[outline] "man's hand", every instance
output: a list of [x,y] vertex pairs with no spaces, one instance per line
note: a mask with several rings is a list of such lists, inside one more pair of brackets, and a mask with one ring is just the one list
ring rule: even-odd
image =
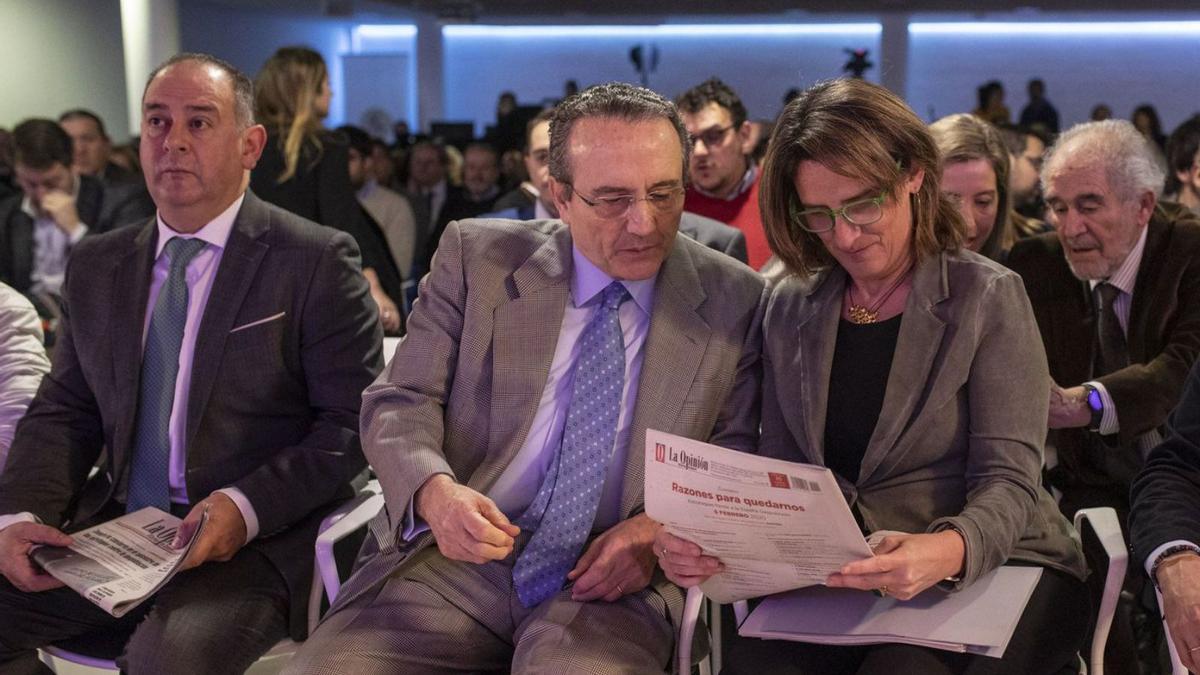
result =
[[208,509],[208,521],[203,531],[182,565],[181,570],[191,569],[211,560],[228,561],[245,545],[247,533],[246,523],[236,504],[227,496],[220,492],[214,492],[208,497],[194,505],[180,525],[173,546],[180,549],[189,540],[198,527],[206,505]]
[[47,193],[42,197],[40,207],[55,223],[68,236],[73,235],[80,224],[80,221],[76,207],[76,201],[74,196],[64,191],[55,190]]
[[1162,594],[1164,615],[1179,658],[1189,671],[1200,672],[1200,555],[1190,552],[1182,552],[1166,558],[1157,568],[1156,575]]
[[428,479],[417,491],[414,501],[415,513],[429,525],[441,554],[450,559],[480,564],[493,560],[501,560],[511,554],[520,529],[511,523],[491,499],[468,487],[458,484],[447,474],[438,474]]
[[1090,409],[1087,404],[1087,392],[1083,385],[1064,389],[1052,382],[1048,420],[1049,428],[1054,429],[1084,427],[1090,423],[1091,415]]
[[615,601],[624,595],[639,592],[649,584],[656,562],[653,546],[657,532],[661,529],[661,525],[643,513],[617,524],[593,540],[575,566],[567,575],[567,579],[574,582],[571,599],[581,602],[602,599],[609,602]]
[[865,590],[881,590],[901,600],[907,600],[944,579],[961,573],[963,564],[965,543],[960,535],[952,529],[930,534],[901,534],[884,537],[875,548],[873,557],[847,564],[839,572],[829,576],[825,585]]
[[40,592],[60,587],[64,584],[38,567],[28,555],[32,547],[39,544],[62,547],[70,545],[72,538],[53,527],[29,522],[18,522],[0,530],[0,573],[19,590],[26,592]]
[[371,297],[377,305],[382,326],[386,333],[394,334],[400,330],[400,313],[396,305],[383,290],[376,272],[373,268],[364,268],[363,273],[368,282]]
[[665,529],[660,529],[654,541],[654,550],[659,558],[659,563],[668,579],[681,587],[688,588],[699,585],[715,574],[725,569],[723,565],[716,557],[704,555],[701,547],[694,543],[667,533]]

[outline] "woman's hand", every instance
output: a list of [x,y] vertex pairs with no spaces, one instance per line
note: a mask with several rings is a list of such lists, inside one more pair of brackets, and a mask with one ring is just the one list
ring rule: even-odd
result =
[[660,528],[654,540],[654,550],[659,559],[659,563],[668,579],[681,587],[688,588],[699,585],[716,573],[721,571],[725,568],[716,557],[704,555],[699,546],[689,541],[667,533],[665,529]]
[[847,564],[837,573],[830,575],[825,583],[829,586],[881,591],[902,600],[908,600],[937,583],[962,571],[965,549],[965,543],[960,535],[952,529],[936,533],[892,535],[883,538],[875,549],[873,557]]

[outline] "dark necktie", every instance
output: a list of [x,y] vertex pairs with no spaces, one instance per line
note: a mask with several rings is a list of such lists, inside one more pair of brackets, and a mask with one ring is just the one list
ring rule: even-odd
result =
[[524,607],[531,608],[556,594],[563,586],[567,573],[575,564],[594,522],[615,440],[624,382],[624,343],[618,313],[619,305],[631,296],[622,283],[614,281],[603,291],[602,301],[580,338],[580,354],[574,370],[572,394],[559,451],[531,504],[516,524],[523,529],[533,529],[534,533],[514,565],[513,576],[519,599]]
[[186,239],[175,237],[166,243],[165,252],[170,261],[168,275],[158,294],[147,334],[142,364],[134,448],[127,492],[127,513],[149,506],[168,511],[170,505],[168,474],[170,449],[169,426],[179,366],[180,350],[186,322],[189,297],[186,275],[187,264],[207,245],[200,239]]
[[1093,368],[1093,377],[1100,377],[1124,368],[1130,364],[1125,334],[1119,322],[1115,309],[1115,302],[1121,290],[1107,282],[1101,282],[1096,287],[1094,292],[1096,300],[1097,316],[1097,346]]

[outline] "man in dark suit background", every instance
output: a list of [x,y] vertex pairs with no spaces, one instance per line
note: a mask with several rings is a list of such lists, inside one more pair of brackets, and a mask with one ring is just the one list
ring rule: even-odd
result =
[[1164,177],[1149,146],[1129,123],[1116,120],[1079,125],[1063,134],[1048,155],[1042,173],[1049,219],[1057,232],[1019,241],[1010,253],[1009,266],[1022,275],[1040,327],[1054,381],[1049,422],[1059,466],[1050,472],[1052,484],[1063,493],[1062,507],[1069,515],[1081,507],[1107,505],[1127,513],[1129,485],[1148,451],[1162,438],[1158,430],[1178,400],[1188,373],[1200,350],[1200,221],[1177,205],[1157,200]]
[[[117,662],[126,672],[241,672],[285,635],[302,638],[315,530],[323,514],[352,491],[348,482],[365,466],[357,434],[360,393],[381,367],[379,324],[352,238],[268,205],[247,191],[249,172],[263,151],[266,130],[253,122],[251,81],[231,66],[209,56],[184,54],[170,59],[151,76],[143,97],[141,158],[159,214],[145,225],[88,238],[77,247],[64,288],[67,312],[54,366],[17,430],[0,489],[0,671],[37,672],[33,648],[88,633],[116,635],[123,647]],[[210,519],[179,575],[149,602],[117,621],[36,568],[26,554],[36,544],[65,545],[71,532],[146,505],[186,515],[182,530],[192,530],[206,507]]]
[[93,111],[82,108],[67,110],[59,116],[59,125],[71,136],[73,148],[73,169],[80,174],[92,176],[99,179],[107,185],[131,183],[141,185],[144,180],[141,176],[111,161],[112,144],[102,119]]
[[9,196],[0,203],[0,279],[31,299],[43,317],[58,313],[57,301],[69,253],[85,235],[109,231],[119,226],[139,222],[153,213],[154,207],[141,185],[106,185],[95,177],[79,173],[73,166],[72,139],[57,123],[46,119],[29,119],[18,125],[13,132],[15,176],[22,193]]
[[[1069,518],[1080,508],[1111,505],[1124,523],[1129,511],[1129,486],[1147,454],[1162,438],[1159,429],[1178,400],[1185,380],[1200,351],[1200,221],[1179,205],[1158,201],[1164,175],[1153,150],[1131,124],[1121,119],[1077,125],[1063,134],[1049,152],[1041,172],[1048,217],[1056,232],[1017,241],[1007,263],[1023,277],[1040,329],[1052,377],[1049,425],[1058,463],[1047,472],[1051,485],[1061,492],[1060,507]],[[1123,601],[1119,606],[1106,654],[1115,672],[1139,673],[1133,630],[1135,613],[1152,616],[1153,599],[1141,598],[1141,609]],[[1140,641],[1147,644],[1155,640],[1152,618],[1137,625],[1148,627]],[[1125,587],[1138,597],[1142,587],[1140,575],[1130,578]],[[1093,575],[1089,581],[1096,602],[1101,592],[1102,575]]]

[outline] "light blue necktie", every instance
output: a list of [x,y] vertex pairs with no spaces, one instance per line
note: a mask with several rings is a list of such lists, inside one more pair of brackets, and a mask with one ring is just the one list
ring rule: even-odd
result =
[[530,608],[555,595],[563,586],[566,575],[576,562],[594,522],[616,436],[625,372],[624,342],[618,315],[619,305],[631,296],[622,284],[615,281],[602,291],[602,301],[581,336],[580,355],[575,367],[571,399],[559,451],[531,504],[518,520],[517,526],[535,532],[515,563],[513,575],[518,597],[524,607]]
[[127,513],[149,506],[169,511],[170,501],[168,476],[170,447],[169,426],[179,366],[180,350],[186,322],[189,297],[186,275],[187,264],[207,245],[202,239],[173,237],[164,247],[170,262],[168,276],[158,294],[147,334],[143,358],[133,455],[127,491]]

